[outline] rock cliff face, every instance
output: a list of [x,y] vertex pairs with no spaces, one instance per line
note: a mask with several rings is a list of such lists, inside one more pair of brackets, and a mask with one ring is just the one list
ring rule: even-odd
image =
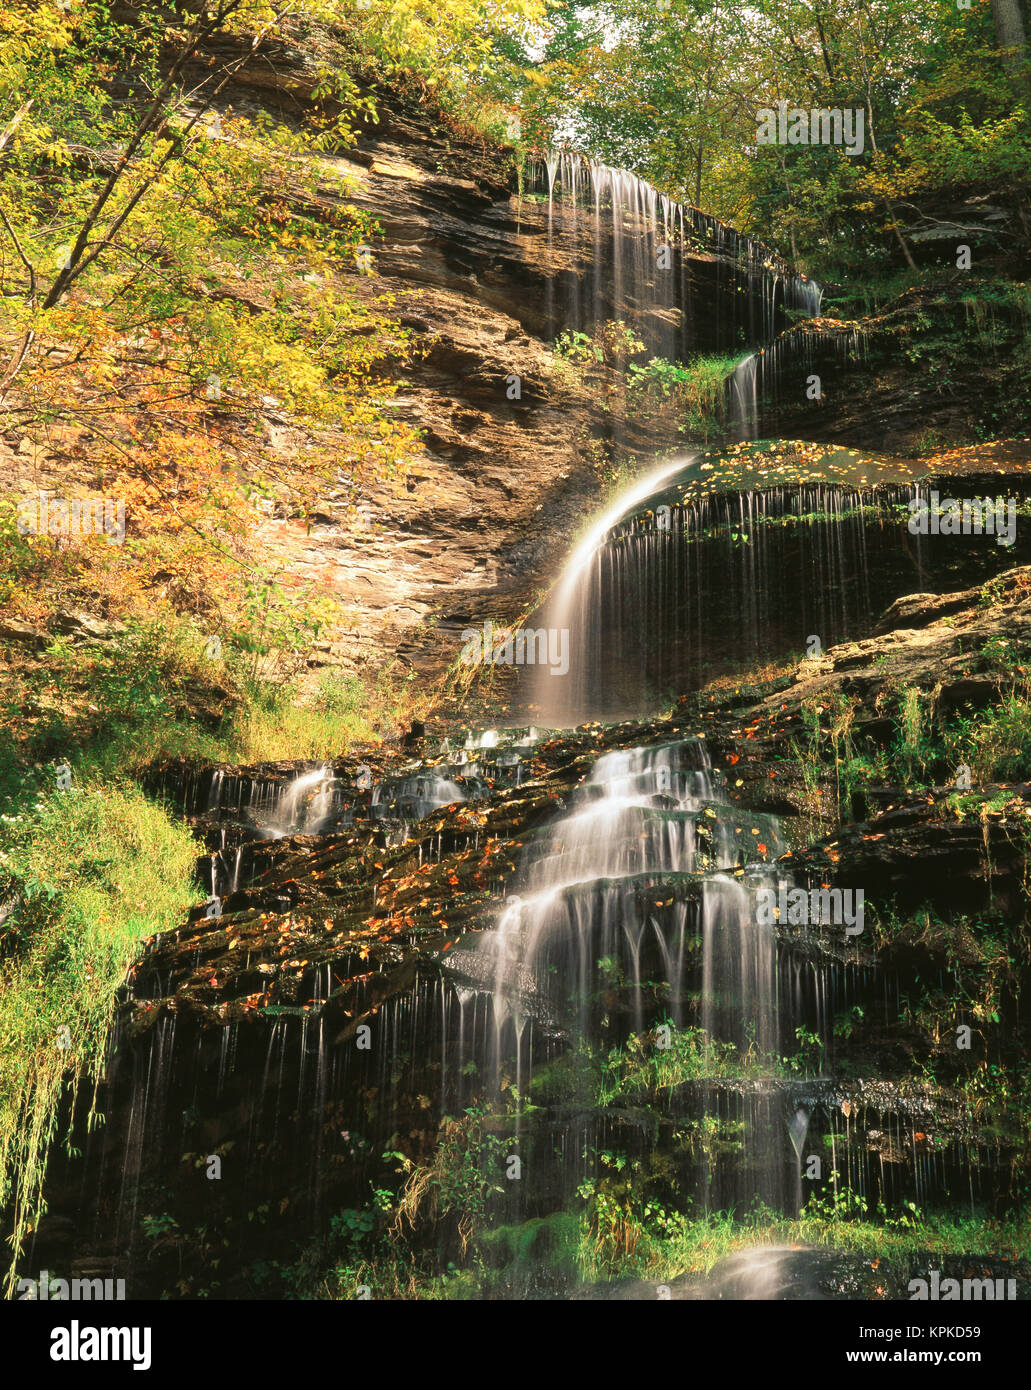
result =
[[[977,812],[958,813],[952,788],[926,794],[888,785],[870,789],[864,819],[842,826],[833,767],[807,768],[797,755],[802,700],[857,696],[856,736],[876,740],[880,694],[900,679],[943,700],[979,702],[1006,680],[978,650],[986,631],[1017,646],[1027,639],[1028,570],[1014,568],[986,592],[908,597],[891,606],[871,639],[842,645],[761,687],[687,697],[663,720],[584,728],[555,738],[538,731],[406,766],[390,751],[371,761],[375,787],[362,790],[355,759],[325,769],[169,770],[154,784],[187,814],[212,853],[200,860],[221,894],[221,915],[193,912],[189,923],[154,940],[131,974],[100,1106],[108,1119],[73,1160],[55,1154],[48,1179],[49,1210],[30,1261],[92,1277],[111,1268],[128,1277],[134,1298],[215,1285],[222,1295],[253,1293],[260,1262],[285,1257],[332,1212],[357,1204],[386,1147],[420,1159],[431,1154],[441,1114],[458,1114],[480,1083],[487,1016],[462,993],[476,993],[477,939],[502,909],[521,855],[574,801],[583,779],[606,750],[703,738],[735,824],[759,826],[756,811],[781,814],[788,844],[776,865],[797,882],[865,891],[869,916],[861,939],[846,943],[832,928],[777,925],[777,951],[788,975],[824,982],[811,998],[802,990],[805,1025],[819,1029],[822,989],[857,1007],[859,1022],[822,1079],[755,1084],[725,1078],[726,1105],[780,1107],[848,1115],[857,1151],[896,1177],[925,1162],[946,1184],[971,1171],[1004,1201],[1015,1140],[1005,1129],[990,1137],[971,1126],[959,1089],[986,1056],[981,1038],[964,1054],[898,998],[923,999],[944,974],[975,998],[993,945],[971,921],[987,914],[1009,922],[1022,912],[1029,788],[979,788]],[[689,875],[641,875],[640,908],[664,921],[697,909],[698,882]],[[1026,969],[1026,946],[1019,943],[998,992],[1002,1053],[1019,1057],[1026,1044],[1016,971]],[[699,1099],[691,1081],[653,1105],[661,1150]],[[613,1038],[635,1018],[634,992],[628,981],[612,981],[603,999]],[[639,1145],[636,1111],[608,1115],[609,1132]],[[213,1230],[233,1252],[217,1277],[211,1270]],[[213,1154],[223,1161],[223,1181],[207,1182],[205,1168]],[[912,1078],[916,1063],[933,1067],[934,1080]],[[300,775],[305,796],[283,797]],[[669,1004],[648,998],[648,1017]],[[273,818],[284,836],[266,838]]]
[[1020,248],[1009,246],[977,261],[981,276],[944,266],[937,281],[904,292],[881,312],[861,318],[863,354],[848,365],[824,369],[824,396],[815,409],[805,398],[806,372],[801,365],[779,383],[779,405],[764,419],[767,433],[904,453],[972,443],[985,437],[1026,436],[1028,373],[1026,362],[1027,324],[1022,302],[1026,257]]
[[[292,578],[323,582],[354,613],[353,632],[332,655],[346,664],[395,652],[423,671],[438,671],[456,657],[460,630],[489,616],[513,616],[542,583],[554,578],[557,557],[596,507],[599,486],[597,444],[613,435],[612,416],[573,388],[550,346],[571,288],[591,276],[593,245],[548,237],[548,207],[532,194],[521,196],[514,159],[453,128],[420,102],[376,88],[376,119],[365,125],[352,149],[313,157],[326,168],[325,208],[340,196],[329,175],[349,178],[348,202],[374,215],[383,235],[372,242],[370,274],[359,276],[355,266],[339,267],[371,298],[388,295],[391,310],[414,335],[414,361],[402,374],[397,411],[422,433],[423,446],[403,482],[372,488],[359,499],[364,524],[355,527],[351,490],[327,495],[325,510],[309,532],[298,520],[280,516],[267,523],[267,543],[284,561]],[[292,122],[310,102],[316,73],[309,50],[283,46],[243,65],[222,97],[227,109],[268,112]],[[723,258],[702,249],[686,251],[682,280],[694,305],[691,331],[701,348],[713,349],[742,315],[742,288]],[[623,441],[642,458],[671,448],[676,438],[654,424],[625,424]],[[519,376],[520,398],[509,399],[509,379]]]
[[[404,480],[376,487],[356,498],[348,484],[326,495],[324,509],[309,531],[299,519],[280,515],[267,522],[266,543],[286,566],[286,582],[317,580],[351,610],[353,632],[326,657],[351,664],[400,652],[422,669],[439,670],[458,652],[445,633],[529,590],[548,551],[548,529],[574,529],[597,484],[582,451],[593,430],[604,430],[563,386],[551,353],[539,337],[544,292],[532,225],[524,223],[509,162],[454,132],[418,104],[376,91],[378,120],[366,127],[355,147],[339,154],[319,155],[327,176],[311,214],[325,213],[340,196],[335,176],[347,175],[350,203],[375,215],[383,235],[372,244],[371,274],[359,275],[356,265],[338,267],[370,300],[390,295],[389,310],[414,334],[414,365],[405,372],[396,401],[398,413],[422,432],[423,446]],[[263,110],[293,122],[310,102],[316,74],[309,49],[281,47],[243,66],[223,95],[225,109],[248,113]],[[509,402],[505,377],[514,372],[521,377],[521,400]],[[268,447],[273,450],[286,422],[270,415]],[[357,500],[361,524],[353,522]]]
[[[584,445],[601,426],[565,386],[549,349],[538,337],[544,293],[533,237],[506,182],[510,172],[435,128],[424,111],[400,111],[381,106],[381,119],[348,154],[331,161],[354,179],[351,201],[375,214],[384,236],[373,248],[373,273],[364,281],[367,294],[391,294],[402,323],[416,334],[415,364],[406,372],[397,403],[400,414],[422,432],[423,448],[402,488],[380,488],[366,499],[368,525],[359,537],[344,538],[331,519],[313,533],[316,562],[329,553],[338,564],[337,588],[347,603],[363,614],[362,631],[374,652],[396,647],[422,668],[434,669],[456,656],[460,629],[520,602],[545,571],[550,529],[573,529],[590,508],[598,480],[586,462]],[[509,401],[507,379],[512,373],[520,378],[520,399]],[[430,617],[437,621],[432,632],[420,627]]]
[[[568,391],[541,334],[544,292],[533,219],[515,194],[515,169],[506,158],[457,133],[417,102],[376,90],[377,119],[365,126],[355,146],[337,154],[315,155],[327,174],[312,212],[317,217],[339,199],[338,175],[348,179],[347,202],[374,215],[382,235],[372,241],[369,274],[350,264],[338,267],[370,300],[388,296],[387,307],[413,335],[413,361],[402,377],[395,405],[400,416],[421,431],[423,444],[405,479],[373,487],[356,498],[349,485],[325,497],[325,508],[309,531],[298,519],[280,516],[267,523],[267,544],[287,565],[288,576],[325,585],[354,615],[353,632],[331,655],[349,664],[398,652],[422,669],[438,670],[457,655],[457,633],[474,613],[481,618],[519,601],[543,570],[550,528],[574,530],[598,485],[583,445],[605,427]],[[262,61],[245,63],[224,95],[226,107],[239,112],[269,111],[292,122],[310,102],[316,72],[308,49],[282,47]],[[522,398],[509,401],[506,377],[519,374]]]

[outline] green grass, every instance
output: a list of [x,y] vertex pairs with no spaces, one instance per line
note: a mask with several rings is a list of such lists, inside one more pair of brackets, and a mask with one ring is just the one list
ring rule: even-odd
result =
[[328,667],[314,679],[295,674],[279,680],[261,679],[233,664],[204,657],[204,638],[190,626],[152,623],[131,626],[112,641],[90,647],[54,640],[39,663],[11,672],[0,720],[0,792],[14,767],[23,769],[34,761],[68,762],[82,779],[118,780],[162,759],[185,757],[201,761],[238,763],[336,756],[357,742],[380,742],[384,732],[395,728],[413,708],[412,680],[390,663],[363,678]]
[[964,762],[970,767],[972,780],[978,783],[1019,780],[1031,778],[1031,690],[1025,682],[1002,696],[997,704],[974,716],[956,719],[945,732],[944,743],[947,760],[957,765]]
[[604,1061],[599,1080],[597,1103],[604,1106],[621,1100],[655,1101],[668,1096],[681,1084],[696,1080],[722,1078],[756,1078],[783,1074],[779,1058],[762,1058],[754,1047],[744,1052],[733,1044],[710,1040],[701,1028],[677,1029],[670,1024],[663,1037],[669,1045],[660,1046],[657,1041],[658,1034],[632,1035],[624,1046],[612,1050]]
[[624,323],[601,323],[592,334],[571,330],[562,332],[553,344],[555,371],[568,387],[585,390],[589,373],[611,368],[620,383],[608,381],[605,408],[637,418],[667,414],[681,437],[708,442],[711,435],[721,429],[726,419],[726,385],[741,357],[704,353],[684,362],[655,356],[640,362],[645,346]]
[[682,1214],[652,1203],[640,1212],[563,1212],[480,1233],[469,1261],[440,1268],[430,1255],[416,1255],[400,1241],[375,1238],[366,1254],[354,1249],[320,1271],[306,1261],[281,1273],[303,1297],[351,1300],[364,1285],[374,1298],[457,1301],[510,1295],[522,1279],[534,1279],[558,1291],[630,1277],[663,1284],[688,1273],[703,1278],[733,1253],[765,1246],[815,1247],[849,1253],[888,1263],[897,1260],[901,1269],[912,1256],[988,1255],[1003,1259],[1031,1259],[1031,1233],[1019,1225],[975,1216],[923,1214],[912,1208],[893,1218],[870,1216],[855,1199],[810,1201],[798,1218],[785,1218],[760,1205],[742,1219],[721,1211],[700,1215]]
[[102,1070],[115,997],[143,937],[175,927],[197,895],[192,882],[198,843],[164,808],[148,799],[133,778],[154,762],[175,757],[234,763],[336,757],[356,743],[377,742],[411,710],[410,682],[388,666],[366,680],[329,669],[313,682],[257,680],[250,672],[205,656],[203,639],[188,622],[132,624],[113,640],[86,646],[56,639],[40,660],[12,666],[0,718],[0,1180],[0,1200],[17,1247],[41,1214],[47,1154],[55,1135],[66,1087],[95,1083]]
[[710,437],[720,432],[725,425],[727,408],[727,383],[741,357],[710,354],[695,357],[686,363],[653,357],[644,365],[631,364],[628,373],[629,399],[636,414],[645,401],[657,402],[672,409],[679,434],[687,440],[708,443]]
[[580,1235],[579,1264],[585,1283],[630,1276],[667,1279],[689,1272],[707,1275],[716,1263],[737,1251],[765,1245],[812,1245],[879,1258],[901,1257],[927,1251],[939,1255],[985,1253],[998,1257],[1031,1258],[1031,1234],[1020,1225],[952,1215],[923,1216],[915,1210],[896,1218],[874,1219],[859,1206],[846,1212],[846,1203],[810,1201],[797,1219],[782,1218],[760,1206],[742,1221],[722,1211],[697,1217],[664,1211],[635,1223],[640,1229],[630,1232],[599,1232],[597,1225]]
[[833,768],[837,818],[849,821],[853,800],[874,786],[901,785],[914,790],[953,783],[962,767],[967,767],[972,787],[1031,779],[1031,682],[1004,663],[999,674],[1010,681],[992,705],[972,713],[957,713],[941,719],[935,708],[935,693],[910,686],[895,690],[882,703],[882,709],[893,718],[894,732],[883,748],[858,741],[853,730],[859,701],[841,694],[828,694],[802,703],[802,737],[792,741],[793,753],[802,770],[808,797],[815,811],[820,809],[822,779],[829,766]]
[[44,1208],[43,1180],[66,1089],[97,1082],[102,1071],[116,993],[144,937],[175,925],[199,895],[190,883],[198,847],[189,832],[132,784],[115,787],[41,791],[2,821],[0,896],[9,911],[0,931],[0,1204],[7,1210],[15,1253]]
[[356,744],[376,743],[410,717],[414,701],[412,675],[402,676],[390,664],[366,680],[334,672],[324,672],[316,687],[298,700],[293,689],[274,691],[254,691],[229,729],[215,744],[220,760],[242,763],[270,760],[326,758],[340,755]]

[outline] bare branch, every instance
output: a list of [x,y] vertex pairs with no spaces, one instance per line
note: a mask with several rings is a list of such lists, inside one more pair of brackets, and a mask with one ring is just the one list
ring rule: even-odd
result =
[[30,282],[29,301],[34,309],[37,296],[37,275],[36,268],[27,258],[15,231],[2,207],[0,207],[0,218],[12,241],[19,258],[27,270]]

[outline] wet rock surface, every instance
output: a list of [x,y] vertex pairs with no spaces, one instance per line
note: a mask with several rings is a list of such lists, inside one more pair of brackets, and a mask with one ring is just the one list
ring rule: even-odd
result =
[[[795,1022],[826,1039],[822,1066],[809,1078],[703,1074],[660,1093],[629,1092],[617,1103],[557,1104],[542,1134],[598,1137],[630,1154],[666,1153],[677,1182],[690,1182],[696,1160],[675,1136],[707,1115],[780,1135],[779,1184],[798,1182],[794,1145],[834,1144],[853,1184],[895,1202],[912,1190],[930,1202],[971,1187],[1004,1203],[1021,1136],[991,1110],[972,1120],[965,1087],[989,1054],[977,1022],[969,1052],[958,1052],[949,1030],[933,1035],[912,1006],[922,1000],[941,1008],[944,988],[973,999],[994,946],[969,923],[971,914],[993,913],[997,935],[1023,916],[1027,786],[975,788],[976,814],[957,807],[954,788],[911,796],[902,788],[873,789],[871,817],[846,826],[818,807],[791,751],[800,696],[814,679],[821,696],[855,674],[854,645],[827,651],[816,676],[805,663],[776,690],[686,697],[667,718],[559,731],[520,729],[465,736],[451,728],[447,748],[420,760],[390,748],[324,765],[154,770],[150,787],[179,805],[209,847],[198,861],[213,898],[178,929],[150,942],[129,981],[102,1103],[109,1123],[87,1140],[83,1161],[54,1160],[50,1185],[53,1240],[72,1261],[128,1260],[143,1288],[168,1277],[167,1262],[140,1266],[138,1220],[153,1207],[201,1200],[220,1221],[239,1222],[257,1205],[283,1204],[263,1237],[276,1247],[356,1197],[391,1142],[414,1158],[431,1151],[441,1114],[457,1112],[483,1079],[466,1065],[486,1045],[493,967],[477,946],[508,903],[522,865],[546,851],[565,816],[591,804],[591,776],[600,756],[630,747],[661,752],[671,766],[692,766],[703,747],[724,800],[685,814],[661,793],[626,821],[627,844],[655,832],[696,835],[699,874],[643,871],[624,909],[682,935],[685,967],[680,993],[610,979],[582,1016],[615,1040],[678,1009],[686,1025],[699,1020],[701,879],[713,872],[706,845],[707,809],[748,846],[722,873],[729,886],[758,871],[824,890],[865,889],[867,920],[854,939],[832,925],[776,923],[778,988]],[[979,589],[953,599],[945,622],[919,596],[898,603],[874,642],[906,654],[908,678],[937,683],[943,654],[968,660],[964,632],[1020,635],[1026,618],[1026,570],[1002,581],[988,615]],[[904,1297],[906,1265],[883,1274],[861,1259],[823,1252],[756,1268],[742,1265],[672,1283],[670,1297]],[[1015,937],[997,998],[1003,1053],[1019,1056],[1028,1043],[1018,1004],[1025,961]],[[568,1047],[565,1022],[527,983],[524,1006],[537,1025],[542,1058],[560,1062]],[[238,1165],[238,1188],[206,1186],[197,1161],[213,1152]],[[606,900],[604,880],[571,891],[580,911]],[[584,1297],[657,1297],[653,1286],[625,1284]],[[874,701],[885,676],[871,651],[863,699]],[[763,1174],[746,1162],[735,1180],[762,1191]],[[641,979],[662,980],[661,960],[643,953]],[[787,848],[762,827],[771,810],[780,814]],[[72,1216],[85,1181],[91,1229]],[[924,611],[927,626],[891,627]],[[425,746],[436,750],[441,730],[429,727]],[[831,1023],[849,1018],[847,1045]],[[551,1106],[547,1069],[539,1099]],[[819,780],[830,805],[827,768]]]
[[[485,1092],[491,1047],[503,1023],[513,1028],[537,1067],[528,1160],[546,1171],[530,1217],[546,1215],[580,1179],[579,1155],[604,1142],[655,1160],[657,1191],[737,1212],[751,1195],[773,1203],[799,1188],[805,1144],[816,1144],[873,1203],[941,1202],[962,1191],[1000,1213],[1018,1199],[1020,1133],[988,1102],[973,1116],[964,1087],[976,1067],[1027,1055],[1019,988],[1026,971],[1025,786],[977,788],[981,810],[958,807],[947,785],[916,798],[905,786],[868,788],[861,819],[828,768],[806,757],[806,719],[823,698],[854,698],[853,727],[870,742],[890,733],[883,701],[904,684],[920,685],[943,707],[973,711],[1000,697],[1006,678],[988,647],[1030,638],[1029,571],[1017,568],[991,586],[898,598],[868,636],[840,643],[761,688],[684,696],[661,718],[456,738],[453,724],[429,727],[427,748],[445,734],[456,746],[417,759],[382,748],[324,765],[154,769],[150,789],[174,802],[198,832],[200,881],[211,898],[177,928],[150,941],[128,980],[99,1105],[108,1123],[91,1127],[86,1098],[72,1121],[83,1155],[55,1155],[48,1181],[49,1218],[40,1238],[75,1270],[116,1263],[131,1274],[134,1295],[163,1293],[232,1254],[218,1291],[233,1297],[272,1254],[286,1259],[382,1179],[386,1154],[414,1164],[434,1154],[442,1123]],[[368,294],[390,290],[422,346],[398,403],[427,446],[403,490],[370,490],[372,525],[358,534],[340,519],[354,498],[331,498],[311,535],[289,517],[269,521],[267,543],[299,576],[318,572],[355,609],[368,651],[399,650],[424,671],[447,664],[460,630],[553,572],[554,545],[594,509],[584,443],[605,429],[568,395],[549,348],[548,284],[576,277],[537,205],[515,197],[509,170],[403,103],[387,103],[353,150],[325,158],[385,224]],[[561,862],[577,811],[590,804],[601,755],[631,749],[676,776],[705,767],[708,786],[689,809],[667,781],[605,823],[626,870],[566,880],[545,905],[582,929],[584,971],[565,976],[544,953],[512,983],[510,1011],[498,1019],[499,973],[479,949],[537,855]],[[717,1008],[743,1055],[753,1053],[740,997],[768,966],[767,1025],[782,1074],[722,1073],[708,1055],[673,1085],[629,1084],[602,1105],[596,1083],[549,1095],[549,1073],[576,1072],[575,1023],[599,1049],[654,1039],[668,1014],[687,1035],[705,1023],[714,954],[727,969]],[[680,1297],[898,1297],[899,1275],[878,1281],[875,1263],[833,1252],[772,1252],[758,1260],[732,1256],[706,1283],[674,1281]],[[746,893],[781,877],[829,892],[863,888],[869,917],[855,940],[837,924],[776,922],[767,962],[745,965]],[[243,71],[233,97],[265,106],[305,99],[316,77],[294,53]],[[719,317],[734,283],[718,256],[695,255],[688,271]],[[669,869],[660,855],[631,859],[635,843],[682,852]],[[714,599],[727,569],[715,564],[697,592]],[[994,938],[955,915],[993,913]],[[976,1014],[992,971],[994,1020]],[[512,371],[526,386],[517,407],[504,392]],[[70,631],[85,641],[106,638],[72,617]],[[975,1033],[965,1053],[954,1046],[955,1025]],[[224,1164],[226,1181],[207,1180],[212,1157]],[[1006,971],[997,963],[999,939],[1014,957]],[[1003,1036],[989,1055],[985,1022]],[[763,1134],[761,1155],[741,1142]]]

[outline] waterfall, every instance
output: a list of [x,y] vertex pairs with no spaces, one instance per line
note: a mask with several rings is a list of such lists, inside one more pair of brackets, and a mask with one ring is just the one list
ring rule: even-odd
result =
[[[604,754],[599,758],[565,814],[527,846],[516,887],[496,925],[478,945],[492,975],[496,1069],[508,1064],[514,1047],[519,1084],[527,1082],[533,1026],[579,1038],[590,1034],[600,992],[619,996],[618,1009],[637,1033],[646,1023],[646,991],[661,980],[674,1022],[682,1021],[690,941],[697,936],[704,942],[703,1025],[708,1037],[743,1044],[750,1038],[767,1054],[777,1047],[773,929],[756,924],[754,889],[772,877],[766,862],[781,850],[780,833],[774,818],[743,816],[728,805],[721,774],[712,769],[704,741],[695,739]],[[679,883],[681,891],[668,902],[654,902],[658,882],[664,894]]]
[[753,353],[739,363],[731,376],[731,406],[733,425],[733,434],[736,441],[745,441],[755,439],[758,433],[758,376],[759,354]]
[[[129,1101],[121,1122],[88,1136],[82,1192],[101,1245],[110,1226],[134,1279],[148,1279],[153,1246],[138,1235],[149,1192],[171,1188],[169,1211],[192,1210],[196,1180],[181,1159],[231,1145],[241,1182],[218,1189],[242,1211],[291,1199],[271,1240],[290,1243],[324,1231],[334,1212],[359,1209],[387,1151],[424,1156],[443,1133],[459,1142],[464,1122],[491,1142],[469,1148],[497,1199],[493,1231],[537,1229],[531,1223],[584,1216],[583,1196],[610,1180],[612,1156],[670,1181],[660,1205],[692,1219],[709,1210],[743,1216],[759,1202],[793,1215],[808,1197],[849,1191],[872,1205],[936,1201],[959,1183],[978,1201],[1001,1151],[942,1129],[938,1096],[903,1096],[834,1066],[842,1015],[897,1019],[904,984],[819,928],[770,920],[758,896],[789,882],[779,821],[733,804],[738,794],[702,736],[677,719],[675,734],[587,727],[573,741],[540,726],[454,731],[433,761],[403,765],[368,791],[350,835],[337,834],[351,790],[330,766],[210,773],[181,783],[182,801],[204,812],[230,856],[235,830],[257,833],[261,872],[248,877],[246,858],[225,860],[226,886],[247,888],[217,922],[198,915],[159,938],[133,974],[111,1081]],[[703,495],[705,474],[686,458],[668,461],[610,505],[591,527],[559,582],[560,600],[606,643],[583,658],[589,688],[621,665],[650,680],[682,680],[744,633],[745,650],[772,628],[775,651],[787,649],[775,605],[798,623],[848,624],[880,595],[901,524],[914,488],[851,489],[821,484]],[[464,800],[476,804],[409,837],[409,817]],[[234,1256],[257,1249],[245,1218],[232,1228]],[[815,1052],[796,1047],[796,1028],[815,1038],[821,1075],[808,1078]],[[522,1181],[508,1185],[499,1157],[524,1161]],[[268,839],[291,834],[318,835],[322,842],[280,846]],[[400,822],[397,856],[383,854]],[[796,550],[780,548],[792,522]],[[666,665],[643,661],[655,647]]]
[[[202,787],[191,784],[182,797],[183,810],[190,815],[200,813],[214,820],[247,824],[265,838],[281,838],[290,834],[315,834],[322,828],[331,813],[339,786],[332,767],[326,764],[294,774],[284,785],[283,776],[228,772],[221,768],[212,769],[205,798]],[[226,844],[223,836],[220,849],[235,848]]]
[[694,460],[683,458],[656,471],[616,500],[574,550],[543,614],[551,625],[569,629],[569,671],[564,675],[539,677],[534,693],[551,725],[637,715],[702,684],[712,676],[794,652],[805,653],[811,636],[819,636],[822,649],[867,630],[875,615],[915,582],[924,586],[932,557],[910,545],[904,519],[917,485],[846,486],[817,482],[787,486],[743,487],[735,492],[705,491],[705,475]]
[[390,818],[410,822],[418,821],[438,808],[466,800],[466,794],[456,782],[447,777],[432,772],[421,772],[410,776],[385,780],[376,784],[372,794],[372,813],[377,818]]
[[[614,1154],[669,1185],[676,1214],[744,1213],[757,1199],[785,1212],[801,1208],[806,1156],[827,1160],[820,1194],[847,1188],[869,1201],[929,1200],[964,1170],[974,1200],[975,1149],[921,1148],[934,1106],[907,1095],[904,1112],[875,1089],[854,1101],[855,1071],[803,1080],[813,1057],[791,1035],[804,1029],[826,1071],[851,1010],[897,1020],[905,991],[849,943],[760,913],[760,895],[788,884],[785,835],[776,816],[743,810],[704,738],[678,716],[670,733],[587,728],[567,744],[555,726],[590,716],[640,715],[730,669],[803,649],[812,632],[826,645],[866,631],[872,615],[931,569],[931,541],[905,535],[906,503],[928,486],[823,483],[706,490],[707,464],[691,452],[663,461],[623,490],[590,524],[561,572],[546,612],[571,638],[568,677],[544,671],[537,691],[545,727],[451,731],[433,761],[389,762],[390,774],[348,782],[330,764],[244,773],[214,769],[181,778],[180,803],[207,835],[202,866],[215,896],[235,896],[218,921],[199,913],[161,939],[129,980],[121,1083],[131,1098],[126,1125],[89,1136],[99,1169],[119,1154],[118,1241],[144,1267],[160,1248],[137,1234],[153,1194],[179,1182],[168,1211],[196,1207],[196,1178],[212,1199],[278,1214],[281,1241],[332,1228],[333,1213],[360,1211],[388,1156],[416,1166],[467,1117],[485,1114],[490,1143],[463,1154],[501,1194],[497,1153],[537,1145],[498,1228],[553,1214],[582,1220],[582,1185]],[[591,240],[586,272],[566,271],[562,305],[549,277],[549,321],[593,326],[609,315],[643,325],[655,351],[697,351],[689,245],[701,243],[716,284],[713,338],[743,355],[729,384],[737,438],[753,439],[790,370],[813,367],[825,351],[846,362],[863,350],[857,329],[814,324],[778,331],[790,314],[819,315],[822,287],[793,273],[772,251],[620,170],[561,151],[546,157],[548,257]],[[640,1090],[611,1104],[596,1079],[633,1052]],[[214,1150],[232,1155],[234,1182],[207,1184],[196,1161]],[[764,1259],[739,1276],[755,1297],[776,1284]],[[658,1085],[663,1047],[680,1048]],[[419,832],[418,821],[457,805]],[[97,1200],[97,1227],[111,1215]]]
[[[697,456],[692,453],[667,460],[623,489],[591,525],[572,553],[545,608],[545,620],[550,628],[569,631],[574,648],[583,648],[585,633],[596,610],[598,595],[585,577],[592,571],[599,550],[611,530],[625,517],[643,504],[666,483],[687,471]],[[538,677],[534,693],[545,714],[545,723],[562,724],[570,711],[583,710],[587,701],[587,670],[585,661],[573,659],[567,675],[555,677],[549,672]]]
[[344,787],[328,764],[299,772],[284,783],[282,777],[239,774],[216,768],[212,771],[205,801],[196,786],[185,787],[184,809],[199,816],[205,827],[209,853],[203,862],[201,877],[213,899],[222,900],[243,887],[251,872],[253,851],[259,843],[278,840],[294,835],[318,835],[327,832],[331,826],[350,822],[351,814]]
[[295,834],[316,835],[328,818],[333,807],[334,776],[332,766],[323,765],[297,777],[290,782],[277,801],[272,814],[262,827],[267,837],[276,839]]
[[798,408],[806,399],[807,381],[815,369],[826,364],[840,367],[863,356],[865,340],[860,328],[852,325],[806,323],[799,327],[789,329],[740,362],[729,379],[728,395],[733,434],[736,441],[755,440],[761,435],[763,404],[793,404]]
[[[548,261],[560,245],[569,251],[561,270],[566,299],[562,314],[549,302],[549,331],[553,334],[563,327],[589,331],[606,319],[631,323],[642,333],[653,353],[686,359],[698,346],[693,308],[693,277],[687,254],[695,247],[713,262],[716,292],[714,321],[705,324],[710,346],[731,351],[742,335],[751,342],[768,343],[791,315],[818,316],[824,290],[818,282],[795,272],[778,252],[700,210],[661,193],[637,175],[568,150],[549,149],[529,165],[529,186],[548,194]],[[576,266],[589,257],[589,288]],[[581,245],[585,223],[590,225],[590,244]]]
[[[733,436],[739,441],[760,437],[763,402],[805,403],[804,378],[784,386],[784,375],[795,369],[809,373],[825,359],[840,366],[863,355],[863,338],[858,326],[820,319],[824,289],[820,283],[795,271],[780,253],[710,215],[661,193],[636,175],[567,150],[549,149],[529,166],[530,186],[547,192],[547,265],[547,332],[553,336],[566,327],[589,333],[606,320],[626,323],[642,336],[652,354],[685,361],[703,348],[733,354],[745,343],[753,349],[728,378],[727,393]],[[702,266],[708,264],[713,282],[706,315],[699,321],[693,310],[695,282]],[[586,274],[579,268],[585,260],[591,268]],[[564,303],[558,308],[556,283]]]
[[[530,169],[531,185],[547,189],[549,264],[556,240],[570,243],[573,266],[588,252],[593,280],[588,302],[580,273],[564,271],[567,303],[562,323],[590,330],[608,318],[633,324],[655,350],[686,359],[698,348],[691,335],[689,244],[701,244],[714,264],[718,291],[723,277],[733,313],[720,319],[723,295],[715,294],[715,342],[727,349],[743,336],[758,348],[741,360],[728,380],[728,402],[736,440],[751,440],[760,432],[762,403],[788,365],[812,366],[816,352],[830,344],[842,362],[859,350],[859,332],[808,326],[803,334],[789,321],[792,315],[819,316],[824,291],[819,283],[794,272],[778,253],[715,218],[663,194],[636,175],[566,150],[549,149]],[[642,573],[609,544],[610,532],[694,461],[694,455],[667,461],[622,492],[578,542],[543,613],[548,629],[568,634],[573,653],[567,673],[539,672],[533,695],[549,724],[571,722],[594,713],[610,715],[636,711],[674,687],[682,664],[674,662],[656,671],[655,654],[676,630],[668,622],[657,627],[635,598]],[[654,681],[652,690],[630,689],[623,700],[610,690],[614,667],[632,665]],[[659,587],[679,584],[679,576],[664,563],[654,574]],[[653,546],[676,566],[679,559],[661,537]],[[553,277],[548,276],[549,322],[555,332],[553,293]],[[590,249],[581,246],[581,224],[591,225]],[[654,645],[643,663],[637,657],[647,641]],[[612,613],[612,590],[620,594],[618,613]],[[844,635],[847,624],[832,624],[835,636]],[[777,337],[777,327],[787,321],[788,329]]]
[[[776,818],[745,814],[729,804],[723,774],[712,767],[703,738],[604,753],[572,795],[563,815],[527,843],[514,889],[494,926],[474,951],[457,950],[448,961],[468,999],[488,994],[493,1025],[482,1034],[498,1096],[510,1085],[520,1095],[532,1094],[537,1065],[564,1051],[626,1042],[655,1049],[659,1021],[695,1040],[703,1073],[694,1097],[702,1126],[720,1123],[728,1104],[734,1104],[748,1154],[747,1181],[763,1200],[786,1204],[795,1199],[788,1156],[789,1130],[776,1122],[778,1092],[768,1086],[725,1094],[719,1069],[728,1049],[777,1075],[780,1043],[776,928],[757,911],[757,892],[779,879],[772,862],[784,849]],[[563,1180],[569,1193],[592,1171],[589,1156],[598,1140],[590,1115],[570,1121],[564,1141],[572,1157]],[[695,1175],[700,1202],[711,1207],[742,1198],[740,1178],[702,1156]],[[525,1196],[513,1194],[512,1218],[529,1209]],[[513,1145],[521,1144],[522,1122],[517,1120]]]

